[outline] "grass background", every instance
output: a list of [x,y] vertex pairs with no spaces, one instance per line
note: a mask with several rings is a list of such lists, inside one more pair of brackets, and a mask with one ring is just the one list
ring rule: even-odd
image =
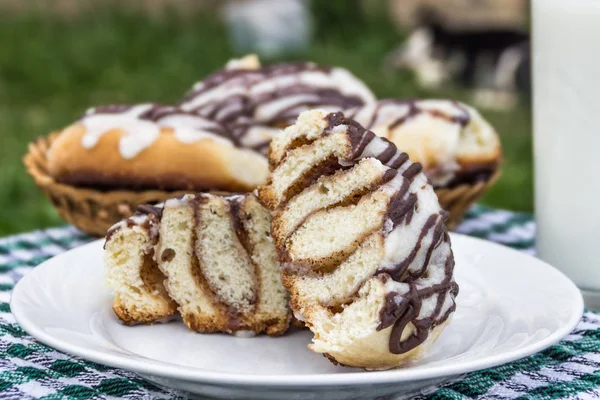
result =
[[[175,101],[203,76],[221,67],[234,54],[225,28],[214,15],[200,14],[181,17],[169,12],[157,19],[124,9],[102,8],[93,13],[70,18],[36,14],[18,14],[3,13],[0,17],[0,236],[63,223],[26,173],[21,161],[30,140],[71,123],[91,105],[153,101],[167,103]],[[366,16],[346,7],[346,1],[331,0],[327,2],[313,2],[314,27],[312,43],[305,53],[271,60],[304,59],[346,67],[366,82],[379,97],[453,97],[469,102],[468,92],[459,88],[450,88],[435,92],[425,91],[417,86],[409,73],[383,70],[384,56],[401,42],[403,35],[396,30],[387,18],[383,8],[373,8]],[[527,211],[532,211],[531,129],[529,105],[523,101],[515,110],[508,112],[482,112],[499,131],[504,148],[503,178],[484,196],[483,203],[497,207]]]

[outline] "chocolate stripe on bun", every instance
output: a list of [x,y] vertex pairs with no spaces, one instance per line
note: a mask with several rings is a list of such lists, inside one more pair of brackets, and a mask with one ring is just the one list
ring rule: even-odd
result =
[[344,69],[305,62],[277,64],[261,67],[254,63],[238,63],[217,72],[197,83],[179,104],[181,108],[218,121],[227,126],[241,144],[262,151],[266,150],[271,139],[280,129],[292,124],[302,111],[315,108],[322,108],[334,111],[361,106],[376,100],[365,84]]
[[301,114],[295,124],[273,139],[269,152],[271,175],[267,185],[258,188],[259,200],[273,212],[272,233],[283,268],[283,281],[291,296],[292,308],[296,317],[304,321],[314,334],[312,349],[341,364],[376,369],[392,368],[419,357],[423,351],[439,334],[455,307],[454,301],[458,288],[453,279],[454,260],[444,222],[448,215],[441,208],[420,164],[412,162],[389,141],[376,135],[342,114],[313,110]]
[[453,100],[414,100],[386,99],[345,111],[347,115],[378,135],[387,138],[408,153],[413,161],[417,161],[423,164],[425,173],[435,187],[454,187],[464,183],[471,184],[481,181],[487,181],[496,172],[501,156],[501,150],[498,136],[492,127],[474,108]]

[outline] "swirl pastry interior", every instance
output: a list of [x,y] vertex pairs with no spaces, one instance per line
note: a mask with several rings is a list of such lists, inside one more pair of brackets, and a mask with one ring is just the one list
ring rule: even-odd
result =
[[120,319],[127,323],[154,322],[169,316],[178,310],[187,326],[192,330],[200,332],[223,332],[240,334],[265,332],[270,335],[282,334],[287,330],[291,316],[288,306],[288,296],[282,284],[274,247],[270,235],[271,216],[251,194],[233,195],[198,194],[167,200],[163,205],[156,207],[144,206],[136,215],[115,225],[107,234],[105,265],[107,269],[107,281],[115,293],[113,308]]
[[301,113],[298,122],[273,139],[269,151],[271,174],[267,184],[259,189],[259,200],[273,212],[272,233],[282,266],[283,282],[291,296],[291,306],[296,318],[305,322],[314,334],[311,349],[340,364],[373,369],[392,368],[420,357],[424,349],[438,336],[454,310],[458,287],[453,278],[454,259],[444,221],[448,214],[440,208],[436,195],[418,163],[413,163],[389,141],[376,135],[342,114],[314,110]]

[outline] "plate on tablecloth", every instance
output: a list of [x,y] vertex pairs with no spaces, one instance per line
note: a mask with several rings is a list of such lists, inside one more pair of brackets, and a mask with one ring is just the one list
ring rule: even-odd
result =
[[16,319],[26,331],[42,343],[95,362],[134,371],[152,382],[198,394],[230,398],[292,399],[297,398],[368,398],[413,391],[463,373],[498,365],[530,355],[558,342],[576,326],[583,312],[583,303],[579,290],[561,272],[535,258],[493,243],[457,234],[451,234],[456,261],[456,279],[460,286],[457,310],[451,322],[423,360],[397,370],[370,372],[337,366],[307,348],[311,335],[307,330],[296,330],[281,337],[240,338],[222,334],[199,334],[188,331],[180,321],[150,326],[127,327],[120,324],[112,312],[110,290],[103,284],[102,241],[93,242],[57,256],[43,263],[25,276],[13,290],[11,309]]

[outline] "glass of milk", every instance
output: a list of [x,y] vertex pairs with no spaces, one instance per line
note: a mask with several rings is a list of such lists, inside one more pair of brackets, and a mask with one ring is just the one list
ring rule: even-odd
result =
[[535,202],[537,229],[537,251],[539,257],[561,270],[573,280],[583,292],[587,307],[600,309],[600,0],[532,0],[533,43],[534,127]]

